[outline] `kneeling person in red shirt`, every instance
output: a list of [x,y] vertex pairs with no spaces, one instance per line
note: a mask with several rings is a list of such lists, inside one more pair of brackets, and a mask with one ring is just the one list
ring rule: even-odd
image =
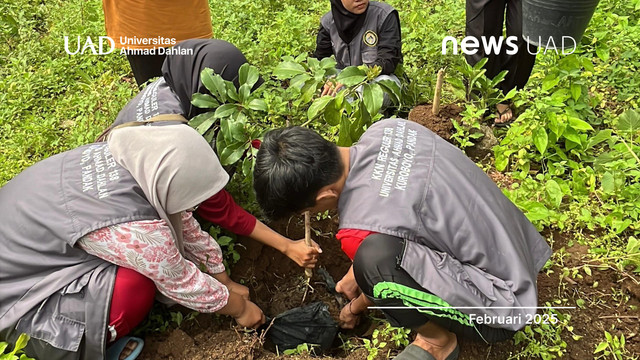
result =
[[534,314],[537,303],[536,276],[552,252],[544,239],[524,215],[479,168],[458,149],[419,124],[400,119],[386,119],[373,124],[353,147],[338,147],[307,128],[295,127],[274,130],[266,134],[259,151],[254,172],[254,185],[259,203],[268,217],[277,218],[298,212],[337,209],[340,217],[338,238],[353,264],[347,275],[337,284],[337,289],[353,300],[342,309],[340,317],[344,328],[352,328],[360,314],[370,306],[384,307],[383,311],[391,325],[415,328],[418,334],[415,341],[396,359],[430,358],[455,359],[458,353],[457,337],[495,342],[507,339],[526,324],[506,321],[484,325],[473,320],[479,317],[522,318]]

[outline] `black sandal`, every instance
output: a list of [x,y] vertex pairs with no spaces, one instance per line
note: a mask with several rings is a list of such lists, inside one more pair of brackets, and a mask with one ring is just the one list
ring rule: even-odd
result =
[[505,127],[511,124],[515,119],[515,115],[509,104],[508,106],[505,110],[501,112],[496,108],[497,119],[499,119],[504,115],[510,112],[512,113],[512,116],[510,120],[504,122],[500,122],[500,123],[494,121],[494,126],[499,127]]

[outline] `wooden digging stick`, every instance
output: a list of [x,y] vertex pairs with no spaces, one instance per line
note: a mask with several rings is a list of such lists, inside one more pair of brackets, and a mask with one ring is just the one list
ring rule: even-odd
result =
[[[310,212],[306,211],[304,215],[305,215],[305,242],[307,246],[312,247],[311,236],[310,216]],[[306,268],[305,271],[305,275],[307,279],[311,278],[313,273],[311,268]]]
[[443,68],[438,71],[437,78],[436,86],[435,90],[434,99],[432,107],[432,114],[436,116],[439,114],[440,110],[440,106],[441,92],[443,84],[443,81],[445,73],[445,68]]

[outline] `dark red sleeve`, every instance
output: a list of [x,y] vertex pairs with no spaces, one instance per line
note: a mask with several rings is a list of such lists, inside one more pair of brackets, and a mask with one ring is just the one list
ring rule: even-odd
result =
[[203,218],[226,229],[238,235],[247,236],[254,230],[257,219],[252,215],[235,203],[232,196],[224,189],[205,201],[196,210],[197,214]]
[[353,260],[358,248],[363,240],[369,235],[375,234],[375,232],[363,230],[353,229],[341,229],[337,232],[336,237],[341,243],[341,247],[344,253],[352,260]]

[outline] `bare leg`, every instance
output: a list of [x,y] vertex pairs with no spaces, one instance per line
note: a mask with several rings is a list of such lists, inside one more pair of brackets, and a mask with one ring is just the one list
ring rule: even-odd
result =
[[454,350],[457,345],[457,338],[455,334],[446,330],[433,322],[431,321],[417,329],[418,334],[413,343],[414,345],[418,346],[431,354],[437,360],[445,360]]

